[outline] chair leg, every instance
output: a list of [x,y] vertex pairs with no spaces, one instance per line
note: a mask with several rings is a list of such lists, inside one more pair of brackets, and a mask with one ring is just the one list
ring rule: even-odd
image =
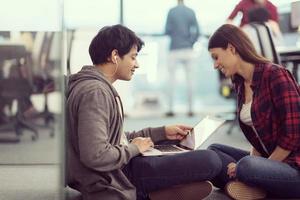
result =
[[236,124],[235,120],[231,122],[230,126],[227,131],[227,134],[231,134],[233,129],[234,128]]
[[54,114],[50,112],[47,110],[44,112],[45,119],[44,117],[45,123],[45,125],[49,125],[50,122],[54,122]]
[[50,133],[50,137],[54,137],[54,123],[55,121],[54,114],[49,111],[48,106],[48,93],[45,93],[45,103],[44,110],[41,114],[41,118],[42,117],[44,118],[44,122],[47,127],[49,127],[49,124],[52,122]]
[[13,129],[14,125],[12,122],[10,122],[6,124],[0,126],[0,132],[4,132],[9,131]]
[[23,129],[26,129],[34,133],[33,134],[31,137],[31,138],[34,142],[38,137],[38,132],[33,126],[26,122],[22,119],[19,118],[21,117],[15,116],[9,123],[1,126],[0,129],[1,132],[9,131],[14,130],[15,132],[17,141],[19,141],[21,136],[23,133]]
[[15,130],[16,137],[12,138],[2,138],[0,139],[0,143],[16,143],[20,142],[20,133],[17,132],[15,124],[15,121],[11,121],[8,123],[0,126],[0,132],[10,132],[11,130]]
[[34,142],[37,138],[38,140],[38,132],[32,125],[25,121],[21,119],[19,119],[18,121],[17,119],[18,126],[16,126],[22,129],[26,129],[31,131],[32,133],[33,131],[33,136],[32,134],[31,138]]
[[234,118],[231,122],[230,126],[227,131],[227,133],[228,135],[232,133],[232,131],[237,124],[238,118],[237,117],[237,113],[235,113],[235,117]]

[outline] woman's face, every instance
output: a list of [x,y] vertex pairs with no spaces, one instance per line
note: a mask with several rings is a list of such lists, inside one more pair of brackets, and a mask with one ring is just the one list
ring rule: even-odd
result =
[[215,48],[209,49],[209,51],[213,60],[214,64],[214,68],[219,70],[226,76],[224,77],[229,77],[233,75],[237,72],[237,56],[235,52],[235,48],[233,46],[229,45],[228,46],[226,49],[220,48]]

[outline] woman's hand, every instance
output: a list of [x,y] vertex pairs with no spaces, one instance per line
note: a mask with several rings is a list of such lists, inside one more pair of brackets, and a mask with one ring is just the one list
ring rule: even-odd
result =
[[227,174],[229,177],[230,178],[235,178],[236,176],[236,163],[232,162],[228,164],[227,167]]

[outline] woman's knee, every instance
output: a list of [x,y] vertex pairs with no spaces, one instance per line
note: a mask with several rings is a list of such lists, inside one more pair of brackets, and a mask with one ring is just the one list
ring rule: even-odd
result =
[[236,175],[239,180],[244,182],[248,182],[257,175],[259,170],[262,167],[260,166],[259,165],[259,158],[254,156],[246,156],[237,162],[236,169]]

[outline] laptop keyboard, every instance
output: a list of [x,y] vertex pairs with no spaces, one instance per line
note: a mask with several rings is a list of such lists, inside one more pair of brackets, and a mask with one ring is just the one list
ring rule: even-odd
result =
[[173,146],[169,145],[155,145],[154,148],[159,150],[163,152],[168,152],[183,151]]

